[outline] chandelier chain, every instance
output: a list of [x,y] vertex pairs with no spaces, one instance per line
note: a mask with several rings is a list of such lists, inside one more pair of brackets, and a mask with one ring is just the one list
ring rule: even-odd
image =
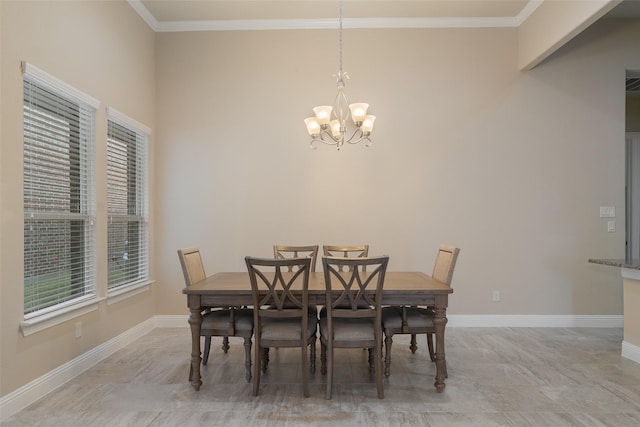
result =
[[343,20],[343,2],[344,1],[340,0],[339,9],[339,75],[340,73],[339,79],[342,79],[343,69],[343,42],[342,38]]

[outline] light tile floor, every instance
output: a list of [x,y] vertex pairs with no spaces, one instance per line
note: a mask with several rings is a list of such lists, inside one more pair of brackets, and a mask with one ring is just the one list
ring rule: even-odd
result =
[[445,391],[439,395],[433,386],[435,366],[428,358],[424,336],[419,336],[419,351],[413,355],[408,348],[409,336],[395,335],[391,376],[385,380],[385,400],[377,399],[374,379],[368,370],[366,350],[337,350],[333,400],[324,399],[324,378],[318,370],[311,378],[311,398],[302,398],[299,349],[271,349],[268,373],[262,377],[259,397],[252,397],[252,384],[244,380],[244,355],[241,339],[231,339],[232,348],[226,356],[219,348],[220,340],[214,340],[209,364],[202,369],[203,387],[197,392],[188,383],[190,334],[187,328],[158,328],[127,348],[119,351],[76,378],[4,422],[2,426],[93,426],[240,426],[509,426],[640,426],[640,365],[620,356],[622,329],[611,328],[447,328],[447,357],[449,377]]

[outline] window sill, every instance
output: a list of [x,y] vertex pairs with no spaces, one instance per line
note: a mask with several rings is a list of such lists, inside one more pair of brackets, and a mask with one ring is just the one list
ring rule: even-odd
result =
[[146,291],[150,289],[151,285],[156,281],[153,280],[146,280],[135,284],[124,286],[120,288],[108,292],[107,297],[107,306],[121,301]]
[[105,300],[105,297],[96,297],[56,311],[21,322],[20,326],[23,336],[28,336],[52,327],[77,317],[97,310],[99,303]]

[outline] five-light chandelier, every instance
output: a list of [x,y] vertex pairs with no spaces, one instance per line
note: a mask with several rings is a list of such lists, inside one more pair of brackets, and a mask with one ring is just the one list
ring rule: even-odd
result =
[[[342,29],[343,25],[342,16],[342,0],[340,0],[339,17],[339,72],[333,76],[337,79],[337,87],[338,91],[333,106],[318,106],[313,109],[315,116],[304,120],[309,134],[312,139],[310,144],[312,148],[316,148],[315,142],[321,142],[328,145],[335,145],[339,151],[343,143],[356,144],[362,141],[367,141],[365,146],[371,146],[370,136],[376,116],[366,114],[370,104],[364,103],[357,103],[349,104],[344,92],[345,84],[345,79],[349,79],[348,73],[342,70]],[[350,115],[353,126],[349,120]]]

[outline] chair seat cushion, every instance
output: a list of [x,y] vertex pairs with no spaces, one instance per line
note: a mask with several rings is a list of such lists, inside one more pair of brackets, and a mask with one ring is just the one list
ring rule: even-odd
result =
[[[209,329],[228,329],[229,327],[231,310],[227,309],[220,310],[214,310],[203,315],[203,322],[201,326],[202,330]],[[253,327],[253,313],[251,309],[237,309],[234,314],[236,331],[252,331]]]
[[[298,341],[301,335],[301,328],[302,326],[300,318],[262,318],[261,329],[261,340]],[[317,328],[317,319],[315,315],[310,314],[308,319],[307,339],[316,334]]]
[[[365,319],[351,318],[353,319],[337,318],[333,318],[333,325],[334,341],[370,341],[375,339],[374,332],[374,320],[369,318]],[[322,336],[328,338],[328,334],[327,317],[320,317],[320,331]]]
[[[421,329],[434,327],[433,320],[433,313],[430,309],[414,307],[405,307],[406,313],[407,328],[419,328]],[[403,320],[402,311],[402,307],[384,307],[382,311],[382,321],[384,329],[401,329]]]

